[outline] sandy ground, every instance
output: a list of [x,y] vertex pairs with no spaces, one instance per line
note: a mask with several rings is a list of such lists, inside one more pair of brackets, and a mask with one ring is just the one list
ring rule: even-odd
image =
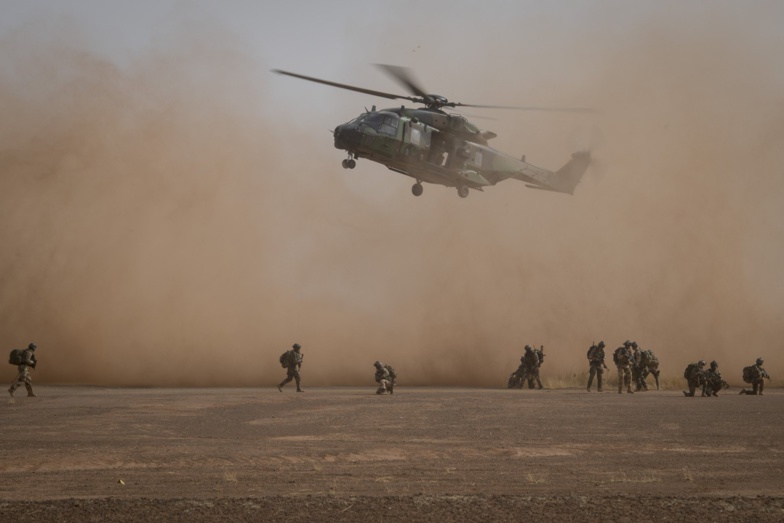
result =
[[0,520],[35,521],[165,520],[364,521],[517,521],[527,519],[572,521],[650,521],[700,519],[715,521],[784,521],[784,448],[780,442],[784,426],[784,390],[770,389],[762,397],[740,396],[734,388],[715,398],[685,398],[680,391],[652,391],[638,394],[590,393],[575,389],[533,391],[527,390],[399,387],[393,396],[376,396],[371,385],[361,388],[309,388],[299,395],[290,389],[127,389],[68,386],[38,386],[38,398],[27,398],[21,388],[14,403],[3,400],[0,427]]

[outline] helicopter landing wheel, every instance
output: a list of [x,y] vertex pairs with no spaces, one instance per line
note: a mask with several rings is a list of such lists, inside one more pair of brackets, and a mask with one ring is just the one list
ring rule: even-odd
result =
[[418,181],[417,183],[413,185],[411,190],[413,195],[418,197],[418,196],[422,195],[423,191],[423,186]]
[[460,198],[466,198],[469,194],[469,189],[467,186],[461,185],[457,187],[457,192]]
[[349,160],[345,159],[343,160],[342,160],[341,164],[344,169],[348,169],[348,161]]
[[346,160],[346,165],[348,169],[354,169],[356,166],[356,161],[353,159],[350,159]]

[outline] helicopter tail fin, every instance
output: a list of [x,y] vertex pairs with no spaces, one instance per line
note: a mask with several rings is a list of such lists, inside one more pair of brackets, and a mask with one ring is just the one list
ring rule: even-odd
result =
[[572,195],[576,187],[591,163],[591,156],[589,151],[580,151],[572,154],[571,160],[561,168],[547,181],[548,189]]

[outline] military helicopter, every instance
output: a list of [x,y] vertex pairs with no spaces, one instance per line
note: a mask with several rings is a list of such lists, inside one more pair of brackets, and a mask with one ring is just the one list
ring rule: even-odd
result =
[[511,178],[524,182],[526,187],[568,194],[572,194],[591,162],[590,151],[575,152],[568,163],[555,172],[527,163],[524,155],[519,159],[488,146],[488,141],[497,136],[494,132],[480,129],[460,114],[444,112],[443,108],[484,108],[547,111],[596,112],[590,109],[476,105],[452,102],[440,95],[425,93],[408,69],[397,66],[376,64],[414,96],[398,95],[330,81],[276,69],[275,73],[383,98],[408,100],[425,106],[416,108],[399,107],[377,110],[375,106],[348,122],[337,126],[333,131],[335,148],[347,151],[347,158],[341,162],[345,169],[355,169],[357,159],[363,158],[382,164],[392,171],[406,175],[417,180],[411,189],[414,196],[423,195],[423,183],[439,184],[448,187],[455,187],[460,198],[467,198],[470,188],[479,191]]

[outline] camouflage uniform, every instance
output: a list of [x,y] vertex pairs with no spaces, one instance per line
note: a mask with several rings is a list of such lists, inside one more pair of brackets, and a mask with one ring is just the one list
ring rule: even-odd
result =
[[636,342],[631,342],[632,356],[632,364],[631,368],[632,374],[632,380],[635,384],[635,391],[647,391],[647,385],[643,378],[643,364],[642,360],[643,356],[643,352]]
[[16,389],[23,385],[27,388],[28,397],[35,397],[36,395],[33,391],[31,378],[29,368],[36,368],[37,362],[34,352],[38,345],[30,343],[27,349],[22,352],[22,363],[18,365],[18,372],[17,377],[8,390],[12,398]]
[[631,366],[633,362],[633,356],[631,352],[631,342],[627,340],[624,345],[616,349],[613,356],[614,363],[616,364],[618,372],[618,394],[622,393],[623,386],[627,387],[627,393],[634,393],[631,389]]
[[[646,379],[649,374],[654,375],[657,390],[660,390],[659,379],[660,371],[658,370],[659,362],[652,350],[641,351],[641,360],[642,372],[641,379],[644,384]],[[646,389],[647,391],[647,384],[645,384]]]
[[689,392],[683,391],[684,395],[689,397],[693,397],[697,388],[700,388],[704,382],[704,367],[706,362],[701,359],[698,363],[688,365],[684,373],[684,377],[687,381]]
[[757,395],[763,395],[764,385],[764,379],[771,379],[767,372],[762,367],[765,361],[761,358],[758,358],[753,366],[748,367],[744,369],[743,379],[747,383],[752,384],[753,388],[752,390],[742,389],[740,394]]
[[729,387],[726,381],[722,379],[721,375],[718,371],[718,364],[715,360],[711,362],[710,367],[704,374],[704,381],[702,389],[702,397],[711,396],[718,397],[718,391]]
[[587,391],[590,392],[592,383],[595,375],[597,378],[597,388],[598,392],[602,392],[602,380],[603,368],[607,368],[605,362],[605,353],[604,351],[605,343],[601,340],[598,345],[592,345],[587,354],[590,366],[589,371],[589,376],[587,386]]
[[539,349],[533,349],[533,352],[536,357],[536,362],[534,365],[530,365],[527,373],[528,389],[534,389],[534,382],[537,386],[536,388],[540,390],[544,388],[540,378],[540,368],[543,362],[544,357],[542,345]]
[[539,375],[539,367],[541,363],[540,358],[530,345],[525,345],[525,352],[522,358],[524,372],[523,381],[527,381],[529,389],[534,389],[534,381],[536,381],[539,389],[543,388]]
[[375,376],[375,381],[380,384],[376,392],[378,394],[393,394],[396,381],[396,373],[391,366],[384,364],[377,360],[374,364],[376,369]]
[[301,346],[295,343],[291,350],[287,351],[286,364],[287,372],[287,376],[281,383],[277,385],[278,390],[282,392],[282,387],[293,380],[295,380],[297,392],[303,392],[301,385],[301,379],[300,370],[304,356],[300,352]]

